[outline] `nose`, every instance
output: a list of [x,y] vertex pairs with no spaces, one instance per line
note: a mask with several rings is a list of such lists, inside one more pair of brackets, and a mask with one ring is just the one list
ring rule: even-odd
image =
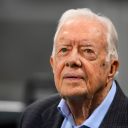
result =
[[67,58],[65,65],[68,67],[74,68],[78,67],[82,67],[82,64],[77,50],[73,50]]

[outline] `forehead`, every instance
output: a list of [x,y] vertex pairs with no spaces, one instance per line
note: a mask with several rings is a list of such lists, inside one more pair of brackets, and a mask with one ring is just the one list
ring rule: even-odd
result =
[[82,17],[78,17],[80,18],[70,20],[65,22],[61,27],[58,34],[56,42],[57,40],[57,43],[59,39],[59,41],[62,40],[76,40],[74,41],[81,40],[87,40],[94,41],[101,40],[106,42],[106,32],[107,30],[105,25],[99,21],[95,19],[87,19]]

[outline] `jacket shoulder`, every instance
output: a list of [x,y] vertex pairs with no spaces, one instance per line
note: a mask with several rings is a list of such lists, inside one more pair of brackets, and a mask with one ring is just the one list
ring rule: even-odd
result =
[[59,114],[57,108],[58,105],[60,101],[60,97],[59,94],[55,94],[45,99],[38,101],[37,101],[30,105],[26,108],[22,115],[20,124],[20,128],[30,128],[28,127],[35,128],[42,128],[41,125],[42,125],[46,122],[49,121],[57,115]]
[[39,100],[35,102],[29,106],[28,107],[29,110],[32,106],[33,109],[33,107],[36,108],[43,107],[47,107],[53,104],[55,104],[59,102],[60,101],[60,97],[59,94],[54,94],[44,99],[40,100]]

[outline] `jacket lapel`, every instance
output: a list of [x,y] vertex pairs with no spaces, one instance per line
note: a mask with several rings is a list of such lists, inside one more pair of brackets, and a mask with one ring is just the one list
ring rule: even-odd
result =
[[48,120],[47,119],[45,124],[44,122],[41,128],[60,128],[63,120],[63,117],[58,113],[52,117],[52,118]]
[[128,127],[128,100],[125,95],[124,95],[117,82],[116,81],[117,89],[116,94],[114,99],[104,119],[102,122],[101,126],[99,127],[102,128],[116,128],[118,125],[118,127],[121,126],[121,128],[125,128]]
[[60,128],[64,118],[63,117],[59,112],[57,108],[58,105],[60,101],[60,98],[58,94],[56,98],[53,99],[55,100],[53,104],[47,107],[47,109],[42,113],[41,114],[42,119],[41,124],[41,128]]

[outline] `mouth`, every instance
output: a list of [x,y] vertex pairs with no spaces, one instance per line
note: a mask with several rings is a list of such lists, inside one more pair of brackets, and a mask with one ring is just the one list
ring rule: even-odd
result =
[[84,77],[81,75],[69,74],[65,74],[67,75],[64,75],[63,79],[72,80],[84,80]]

